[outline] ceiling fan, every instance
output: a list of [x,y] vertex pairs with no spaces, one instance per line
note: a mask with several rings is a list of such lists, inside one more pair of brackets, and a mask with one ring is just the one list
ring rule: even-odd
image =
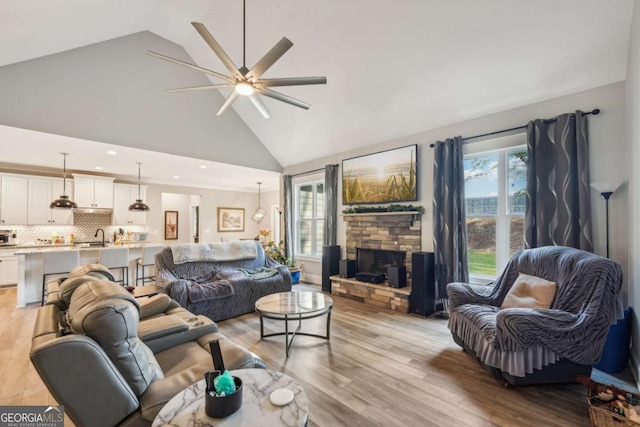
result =
[[243,0],[243,66],[238,68],[202,23],[192,22],[194,27],[230,72],[231,76],[226,75],[151,51],[147,51],[148,55],[196,70],[225,81],[223,84],[208,85],[167,90],[169,93],[227,88],[235,88],[217,113],[218,117],[224,113],[235,101],[240,95],[247,96],[265,118],[270,118],[270,112],[258,95],[263,95],[308,110],[312,105],[270,89],[269,87],[303,85],[326,84],[326,77],[304,77],[261,79],[262,75],[281,57],[294,45],[285,36],[250,69],[246,68],[246,25],[245,0]]

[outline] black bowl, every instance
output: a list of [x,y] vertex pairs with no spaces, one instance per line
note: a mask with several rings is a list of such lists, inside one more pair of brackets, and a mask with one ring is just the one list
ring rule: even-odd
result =
[[205,412],[207,416],[214,418],[224,418],[238,411],[242,405],[242,381],[239,377],[233,377],[236,387],[236,391],[229,395],[222,397],[216,396],[218,397],[210,396],[207,392],[205,395]]

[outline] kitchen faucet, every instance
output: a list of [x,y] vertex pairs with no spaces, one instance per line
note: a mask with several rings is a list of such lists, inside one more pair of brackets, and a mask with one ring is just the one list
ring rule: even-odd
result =
[[94,237],[98,237],[98,234],[101,230],[102,234],[102,247],[105,247],[105,233],[103,229],[102,228],[98,228],[95,233]]

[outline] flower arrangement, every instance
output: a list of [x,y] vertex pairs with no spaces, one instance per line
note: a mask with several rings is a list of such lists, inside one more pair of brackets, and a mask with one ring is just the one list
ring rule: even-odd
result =
[[267,240],[271,233],[270,229],[260,229],[259,231],[259,235],[262,240],[265,241]]

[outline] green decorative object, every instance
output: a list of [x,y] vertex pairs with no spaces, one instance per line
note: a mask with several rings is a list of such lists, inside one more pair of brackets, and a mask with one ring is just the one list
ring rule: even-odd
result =
[[283,240],[277,246],[274,241],[269,241],[267,247],[265,251],[268,256],[275,261],[290,268],[294,268],[296,263],[295,259],[286,256]]
[[214,386],[218,395],[223,396],[228,396],[236,391],[236,386],[232,376],[228,370],[225,370],[223,374],[215,377],[214,382]]

